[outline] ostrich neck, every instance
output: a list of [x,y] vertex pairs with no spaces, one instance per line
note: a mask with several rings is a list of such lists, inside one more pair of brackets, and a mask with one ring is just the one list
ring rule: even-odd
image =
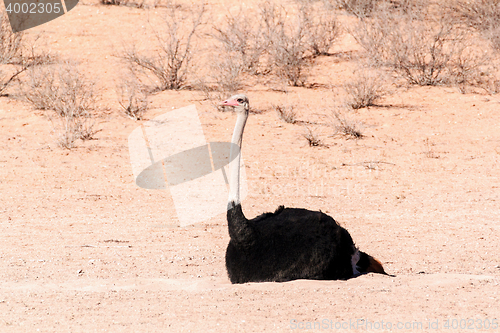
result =
[[230,150],[229,177],[229,189],[228,210],[232,205],[230,204],[239,205],[240,203],[240,165],[241,151],[243,132],[246,122],[248,115],[248,111],[239,113],[236,122],[232,138],[232,144]]

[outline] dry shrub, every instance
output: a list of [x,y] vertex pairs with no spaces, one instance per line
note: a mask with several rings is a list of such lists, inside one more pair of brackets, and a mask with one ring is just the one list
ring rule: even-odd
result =
[[150,90],[162,91],[165,90],[177,90],[185,87],[190,63],[192,56],[193,39],[195,34],[202,23],[202,19],[205,12],[205,6],[203,5],[196,10],[189,10],[185,16],[177,6],[170,6],[167,10],[167,16],[164,21],[167,31],[163,33],[157,30],[153,31],[155,38],[160,47],[154,52],[141,52],[133,45],[124,47],[121,57],[128,63],[134,76],[151,81],[153,85]]
[[305,128],[306,132],[303,134],[302,135],[307,141],[310,147],[314,147],[323,146],[322,140],[320,139],[319,135],[316,131],[309,128],[310,127],[305,126]]
[[[289,15],[283,6],[279,6],[272,2],[266,0],[260,8],[260,17],[263,24],[263,40],[266,41],[266,49],[269,53],[270,62],[275,70],[277,76],[292,86],[303,86],[307,78],[307,69],[311,64],[311,59],[306,58],[308,49],[307,32],[307,26],[302,13],[295,15]],[[296,20],[290,20],[291,16]]]
[[2,68],[1,64],[0,67],[0,96],[2,96],[3,95],[5,90],[17,79],[19,75],[28,69],[29,68],[25,66],[18,68],[10,68],[6,70]]
[[35,40],[28,42],[31,45],[27,45],[26,39],[19,40],[19,44],[16,43],[15,50],[11,49],[8,54],[4,59],[6,62],[4,65],[0,64],[0,95],[4,94],[8,87],[12,85],[14,82],[18,82],[21,74],[25,72],[30,68],[35,66],[39,66],[52,63],[56,58],[49,52],[39,52],[36,43],[39,38],[35,38]]
[[241,89],[243,85],[242,80],[242,74],[245,68],[242,62],[238,61],[238,57],[229,57],[225,58],[221,57],[218,61],[213,62],[211,66],[211,72],[216,74],[213,78],[217,86],[219,91],[224,92],[228,95],[230,95],[236,92]]
[[346,115],[346,110],[342,110],[341,108],[336,108],[332,113],[332,119],[333,117],[332,126],[334,129],[334,136],[341,135],[348,139],[360,139],[364,137],[361,131],[360,126],[360,122],[352,120]]
[[387,90],[384,83],[377,74],[362,70],[358,72],[352,81],[346,82],[343,86],[347,95],[345,103],[349,108],[358,109],[375,105],[375,102],[384,96],[388,94]]
[[[237,67],[243,73],[258,75],[274,74],[281,80],[292,86],[303,86],[307,79],[308,69],[314,61],[315,56],[329,54],[329,50],[340,34],[340,30],[333,10],[324,6],[320,8],[310,3],[305,3],[295,6],[281,6],[270,0],[265,0],[258,7],[258,12],[252,12],[241,7],[236,12],[227,14],[223,22],[214,24],[211,35],[218,43],[219,57],[230,61],[233,66],[223,66],[227,69]],[[231,75],[226,69],[225,73]]]
[[489,93],[494,93],[498,92],[499,86],[494,74],[494,61],[491,55],[480,46],[471,42],[470,44],[464,44],[462,49],[453,60],[452,65],[452,83],[456,85],[461,93],[466,93],[472,91],[476,87],[484,89]]
[[273,59],[277,76],[281,79],[285,81],[291,86],[304,86],[308,77],[308,71],[312,63],[311,59],[307,59],[304,55],[304,48],[301,40],[303,35],[300,27],[297,27],[297,29],[289,34],[285,33],[281,34],[274,39],[273,52]]
[[221,111],[225,111],[224,107],[220,106],[220,101],[224,100],[227,96],[231,96],[241,90],[243,86],[242,76],[244,73],[246,68],[242,63],[237,55],[226,57],[219,54],[211,58],[215,59],[206,65],[210,69],[208,74],[199,76],[194,85],[194,88],[200,91],[207,100],[211,101],[214,106]]
[[230,109],[221,105],[221,101],[225,100],[229,96],[233,94],[220,90],[216,87],[211,86],[201,80],[197,82],[195,86],[197,90],[201,91],[205,99],[209,101],[213,107],[222,112],[228,111]]
[[340,35],[340,29],[334,12],[327,7],[317,8],[309,3],[304,3],[295,9],[297,13],[291,12],[292,9],[286,8],[267,1],[260,8],[260,19],[263,25],[261,29],[270,61],[277,76],[292,86],[304,86],[308,76],[308,69],[314,62],[314,57],[320,55],[328,55],[331,47]]
[[297,113],[293,106],[276,105],[272,105],[277,114],[279,118],[283,121],[287,123],[294,124],[297,122]]
[[173,6],[177,7],[181,7],[181,5],[172,2],[172,0],[100,0],[101,5],[114,6],[122,6],[133,7],[142,9],[153,8],[158,8],[160,7],[169,8]]
[[[470,49],[469,42],[471,35],[462,29],[456,20],[448,13],[439,14],[438,18],[432,15],[429,6],[424,10],[379,10],[369,18],[362,20],[351,33],[359,43],[367,52],[374,66],[384,66],[390,69],[403,78],[410,84],[425,85],[452,84],[456,82],[457,67],[467,59],[467,68],[472,68],[481,65],[472,63],[475,59],[468,53]],[[473,73],[467,69],[460,75],[465,79],[464,73]]]
[[240,63],[244,71],[253,74],[257,74],[262,73],[261,64],[261,59],[265,48],[261,38],[261,27],[257,17],[250,12],[240,7],[238,12],[234,16],[230,13],[225,16],[225,23],[213,27],[213,33],[210,35],[217,40],[225,52],[221,56],[228,55],[233,63]]
[[78,69],[76,65],[72,63],[64,63],[55,65],[33,67],[28,72],[28,77],[23,83],[23,96],[38,109],[43,110],[52,110],[61,116],[71,113],[77,116],[81,114],[85,114],[94,110],[97,102],[97,96],[95,92],[95,83],[84,77]]
[[345,10],[361,19],[370,17],[382,9],[401,11],[406,12],[414,11],[419,11],[427,5],[428,0],[333,0],[333,3],[339,8]]
[[24,33],[23,32],[15,33],[12,32],[6,12],[0,9],[0,64],[11,64],[17,62],[22,53]]
[[301,10],[303,17],[307,25],[306,42],[309,50],[313,56],[325,55],[329,55],[330,49],[338,39],[341,33],[340,25],[334,12],[324,7],[317,10],[310,5],[306,6],[302,6]]
[[383,11],[371,19],[360,22],[354,34],[355,38],[368,53],[374,64],[387,66],[406,79],[410,84],[427,85],[433,85],[443,82],[443,72],[450,60],[455,47],[450,41],[456,36],[452,36],[453,28],[449,21],[440,20],[430,27],[425,22],[403,13],[395,16]]
[[121,82],[117,88],[117,92],[119,96],[119,104],[127,116],[134,120],[141,120],[148,108],[149,104],[149,93],[144,89],[140,85],[132,76],[127,78],[122,78]]
[[93,139],[97,132],[94,114],[97,109],[97,96],[95,90],[95,83],[82,75],[75,64],[71,63],[62,63],[64,64],[53,65],[37,66],[30,68],[27,72],[27,78],[23,82],[21,88],[21,95],[38,109],[54,111],[56,121],[55,128],[60,133],[58,142],[62,148],[74,148],[76,140],[80,139],[84,141]]
[[213,23],[209,34],[215,41],[215,48],[204,67],[209,69],[208,73],[201,71],[199,76],[196,81],[195,88],[203,93],[206,99],[210,100],[221,112],[226,110],[219,105],[220,101],[237,92],[243,88],[243,79],[246,74],[267,74],[267,70],[261,67],[261,57],[263,56],[264,46],[261,40],[260,26],[256,15],[240,6],[235,13],[230,12],[224,17],[222,22]]
[[145,8],[146,6],[146,0],[137,1],[125,0],[101,0],[101,4],[106,5],[125,6],[140,8]]
[[360,18],[369,17],[376,9],[381,0],[334,0],[339,8],[345,10],[350,13]]
[[0,9],[0,95],[17,79],[19,75],[28,69],[34,62],[29,60],[22,57],[24,45],[23,41],[24,33],[20,32],[16,34],[12,32],[6,12]]
[[41,52],[38,42],[42,39],[40,35],[30,38],[26,38],[26,35],[22,32],[13,33],[9,23],[9,20],[5,11],[0,10],[0,64],[18,65],[22,66],[29,62],[32,65],[46,64],[54,61],[55,56],[45,49]]
[[58,131],[58,144],[63,148],[70,149],[76,147],[76,141],[79,139],[83,141],[95,139],[95,134],[101,130],[95,128],[96,122],[94,118],[91,114],[81,115],[83,114],[75,115],[71,111],[63,117],[58,117],[57,122],[54,126],[56,131]]
[[456,8],[458,12],[465,21],[467,25],[472,27],[479,31],[487,38],[491,41],[492,45],[496,50],[500,51],[500,2],[488,0],[478,0],[466,1],[460,0],[457,5]]

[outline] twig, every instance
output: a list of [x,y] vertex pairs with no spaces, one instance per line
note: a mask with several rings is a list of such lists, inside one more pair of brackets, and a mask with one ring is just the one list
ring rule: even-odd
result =
[[133,246],[129,245],[124,245],[110,246],[92,245],[84,244],[86,245],[80,245],[68,246],[64,246],[67,248],[84,247],[96,248],[100,247],[103,248],[130,248]]
[[360,162],[352,164],[342,163],[341,166],[356,166],[366,164],[382,164],[397,165],[394,163],[382,161],[363,161],[365,162]]

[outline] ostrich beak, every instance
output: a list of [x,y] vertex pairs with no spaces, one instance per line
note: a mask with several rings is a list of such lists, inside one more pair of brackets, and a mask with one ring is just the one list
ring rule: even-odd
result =
[[227,99],[229,100],[226,100],[222,102],[221,103],[222,106],[237,106],[239,105],[237,101],[235,100]]

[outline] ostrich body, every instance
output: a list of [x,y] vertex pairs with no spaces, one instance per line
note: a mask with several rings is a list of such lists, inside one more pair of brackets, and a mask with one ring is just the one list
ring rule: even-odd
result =
[[238,283],[274,281],[280,282],[298,279],[319,279],[324,280],[347,279],[368,272],[386,274],[380,262],[356,248],[350,234],[331,217],[319,211],[314,211],[298,208],[285,208],[281,206],[273,213],[266,213],[250,220],[244,216],[240,202],[239,191],[240,154],[243,132],[249,112],[249,101],[245,95],[235,95],[224,101],[221,105],[233,107],[238,115],[232,139],[230,165],[230,188],[227,217],[230,240],[226,253],[226,266],[231,283]]

